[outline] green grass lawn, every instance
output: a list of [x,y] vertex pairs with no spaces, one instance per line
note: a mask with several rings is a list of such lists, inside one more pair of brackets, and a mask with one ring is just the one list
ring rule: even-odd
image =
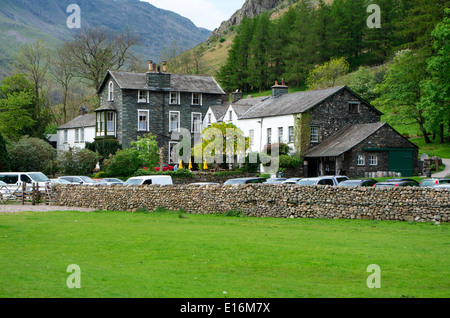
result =
[[418,146],[420,147],[420,156],[424,153],[428,154],[429,157],[439,156],[440,158],[449,159],[450,159],[450,143],[448,142],[447,142],[443,144],[439,144],[438,139],[434,140],[431,144],[426,144],[426,143],[423,137],[421,138],[414,138],[409,140],[414,143]]
[[[448,224],[415,223],[361,220],[283,219],[194,215],[184,215],[174,212],[143,213],[105,212],[82,213],[70,212],[0,214],[0,297],[87,298],[100,297],[157,298],[281,298],[356,297],[360,298],[385,297],[450,297],[450,240]],[[70,264],[77,264],[81,270],[81,289],[69,289],[65,283],[69,275],[66,271]],[[369,289],[366,284],[369,274],[366,267],[375,263],[381,267],[381,289]]]

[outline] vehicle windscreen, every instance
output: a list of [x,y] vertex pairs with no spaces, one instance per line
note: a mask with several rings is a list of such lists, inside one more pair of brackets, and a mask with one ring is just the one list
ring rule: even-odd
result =
[[446,180],[441,180],[440,179],[439,184],[450,184],[450,179]]
[[396,185],[394,184],[376,184],[376,187],[393,187]]
[[312,180],[301,180],[296,183],[299,185],[315,185],[316,183],[316,181]]
[[98,182],[88,177],[82,176],[80,176],[80,180],[81,179],[86,183],[98,183]]
[[421,184],[422,187],[433,186],[437,184],[435,180],[423,180]]
[[336,180],[339,184],[340,183],[347,180],[349,179],[345,177],[337,177]]
[[42,173],[28,173],[29,176],[33,181],[38,182],[50,182],[50,179]]
[[229,180],[227,181],[223,184],[228,185],[241,184],[245,184],[245,180]]
[[345,182],[341,182],[340,185],[343,186],[360,186],[361,182],[360,184],[360,181],[350,181],[352,182],[347,181]]

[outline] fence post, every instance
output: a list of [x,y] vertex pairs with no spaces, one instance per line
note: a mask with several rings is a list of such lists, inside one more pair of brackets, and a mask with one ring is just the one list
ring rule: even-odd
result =
[[25,205],[25,197],[26,193],[25,195],[26,189],[26,183],[22,183],[22,205]]

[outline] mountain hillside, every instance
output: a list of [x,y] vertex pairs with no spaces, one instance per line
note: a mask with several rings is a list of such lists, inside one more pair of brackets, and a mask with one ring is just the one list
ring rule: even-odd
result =
[[133,50],[144,59],[150,59],[157,61],[165,50],[175,47],[181,52],[191,48],[207,39],[212,31],[196,27],[190,20],[170,11],[159,9],[149,3],[136,0],[0,0],[0,39],[1,43],[0,50],[0,69],[6,69],[12,56],[17,53],[21,45],[28,41],[37,39],[47,43],[51,47],[56,47],[65,41],[70,41],[80,29],[69,29],[65,23],[70,13],[65,12],[70,4],[78,4],[81,9],[81,27],[94,26],[104,27],[115,33],[122,32],[129,28],[140,38],[141,44]]

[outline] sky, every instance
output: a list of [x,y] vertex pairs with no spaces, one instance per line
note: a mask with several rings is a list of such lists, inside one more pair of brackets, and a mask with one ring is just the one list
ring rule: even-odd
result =
[[148,2],[157,7],[163,9],[175,12],[189,19],[198,27],[202,27],[212,31],[220,26],[221,22],[229,19],[236,11],[242,7],[246,0],[140,0],[143,1]]

